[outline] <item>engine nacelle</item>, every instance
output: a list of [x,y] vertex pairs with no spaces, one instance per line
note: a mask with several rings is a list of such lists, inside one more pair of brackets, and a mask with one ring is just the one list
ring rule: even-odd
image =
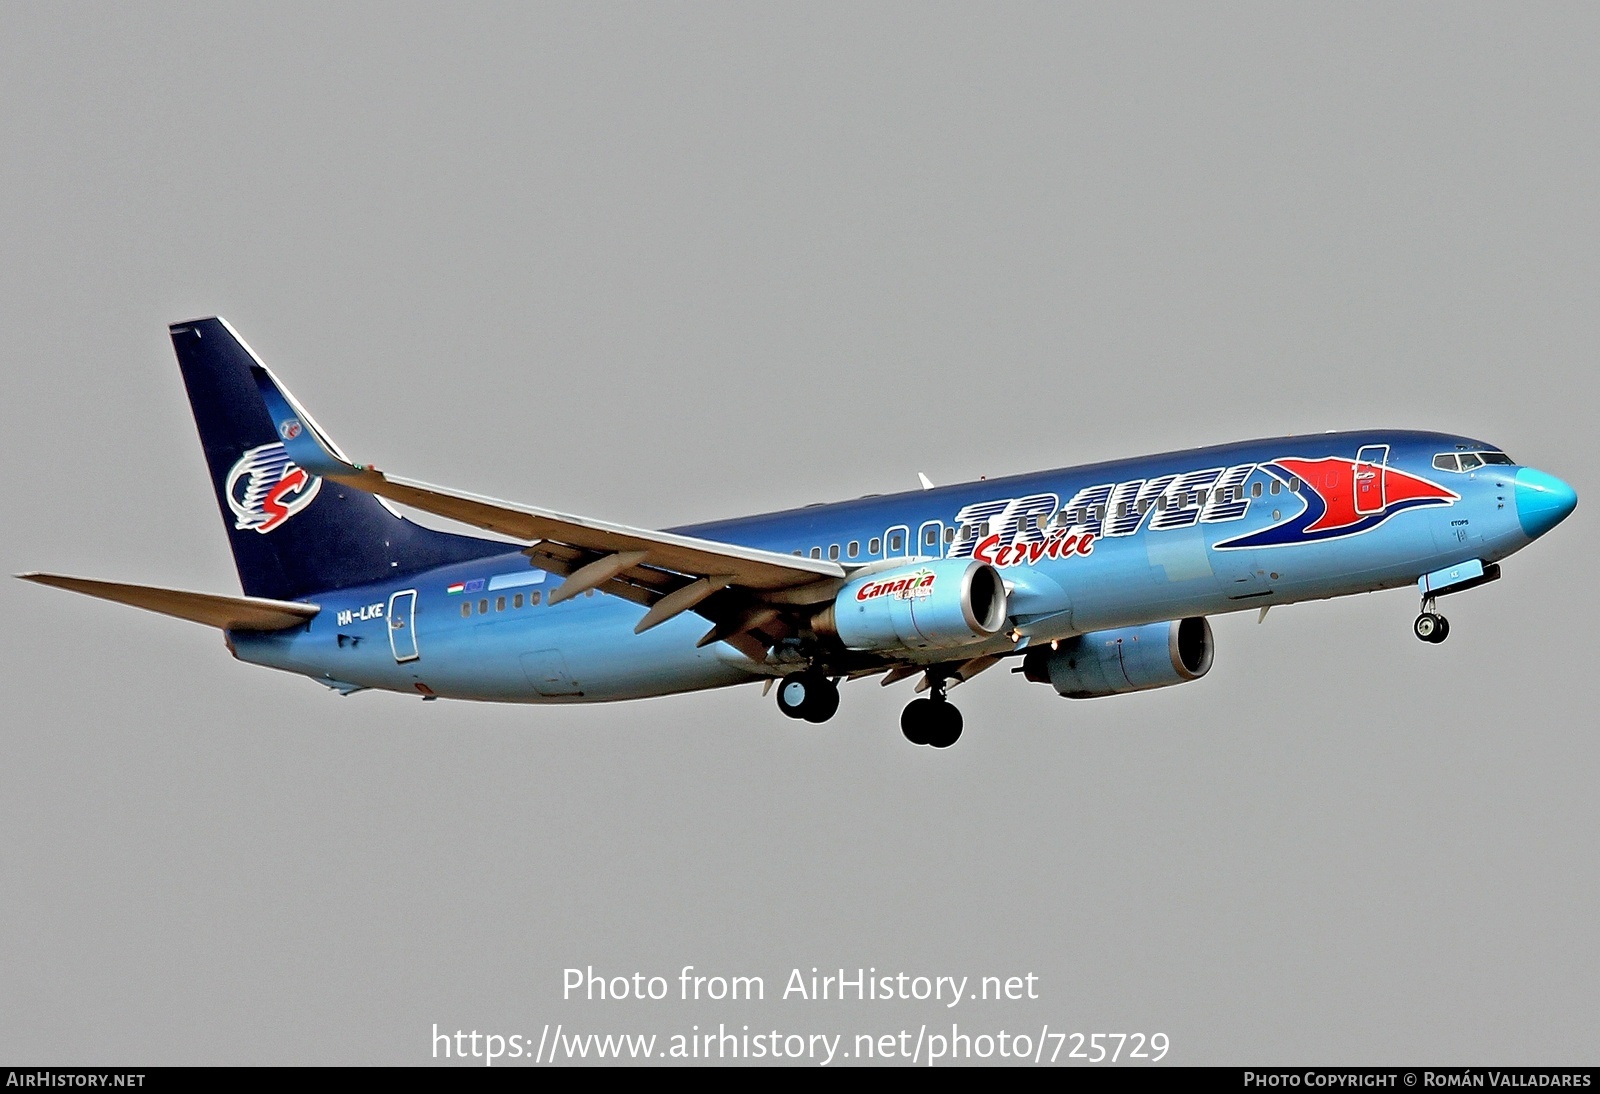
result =
[[834,602],[816,616],[812,624],[818,633],[833,636],[851,650],[925,649],[957,647],[992,637],[1003,627],[1007,616],[1007,597],[1003,581],[994,566],[971,559],[944,559],[909,565],[853,580],[841,589]]
[[1055,650],[1044,646],[1027,652],[1022,667],[1027,680],[1051,684],[1065,698],[1091,698],[1164,687],[1199,679],[1210,669],[1214,655],[1213,635],[1206,618],[1194,618],[1090,633],[1063,640]]

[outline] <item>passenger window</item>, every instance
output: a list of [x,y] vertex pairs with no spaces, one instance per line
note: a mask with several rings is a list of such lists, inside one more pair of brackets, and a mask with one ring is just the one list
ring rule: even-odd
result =
[[514,595],[513,600],[513,609],[521,609],[524,604],[523,594],[519,593]]
[[469,617],[472,613],[472,607],[470,601],[468,602],[463,602],[461,614],[465,618]]
[[899,554],[903,552],[904,546],[903,534],[899,533],[895,533],[890,539],[890,552],[893,554]]
[[1275,495],[1280,493],[1282,485],[1280,481],[1276,479],[1273,479],[1270,484],[1270,493]]
[[873,538],[869,543],[868,553],[872,555],[878,554],[881,548],[881,540],[878,538]]
[[850,541],[847,547],[847,556],[851,558],[857,557],[859,553],[859,541]]
[[924,545],[930,547],[937,545],[938,541],[938,530],[934,527],[929,527],[924,531],[923,540]]
[[1459,471],[1457,456],[1453,453],[1442,453],[1433,457],[1432,466],[1437,469],[1452,472]]
[[821,560],[821,547],[812,547],[809,552],[811,559]]
[[585,591],[584,595],[587,597],[592,597],[596,591],[592,588]]
[[803,557],[803,550],[797,549],[792,552],[794,557]]
[[1252,484],[1251,489],[1251,496],[1255,498],[1260,498],[1263,492],[1262,485],[1259,481]]
[[944,537],[945,543],[948,544],[953,542],[955,537],[955,529],[953,526],[946,529]]
[[535,591],[530,594],[529,602],[531,606],[537,606],[541,603],[542,595],[541,591]]
[[1157,510],[1163,512],[1167,509],[1167,497],[1164,494],[1157,499],[1156,506]]
[[1294,493],[1298,493],[1301,487],[1301,480],[1297,477],[1292,477],[1289,481],[1289,490]]
[[1460,466],[1460,470],[1464,472],[1472,470],[1482,465],[1483,461],[1478,455],[1471,453],[1464,453],[1459,456]]
[[829,560],[836,561],[840,556],[840,549],[838,544],[831,544],[828,549],[828,556]]
[[481,599],[478,603],[478,614],[487,614],[488,610],[488,603],[487,599]]
[[506,599],[503,595],[496,598],[495,610],[498,612],[504,611],[506,606]]

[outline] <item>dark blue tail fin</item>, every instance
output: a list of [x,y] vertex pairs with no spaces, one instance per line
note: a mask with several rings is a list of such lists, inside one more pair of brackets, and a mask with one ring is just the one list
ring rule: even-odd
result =
[[426,529],[402,517],[374,496],[319,479],[291,462],[275,432],[249,366],[261,363],[224,320],[211,318],[172,325],[170,332],[245,594],[284,601],[389,578],[397,579],[441,565],[505,552],[511,548],[502,543]]

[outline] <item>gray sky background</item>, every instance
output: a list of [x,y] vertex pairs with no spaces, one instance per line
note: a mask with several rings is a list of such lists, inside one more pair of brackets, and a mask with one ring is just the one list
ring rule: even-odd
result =
[[[355,456],[434,482],[633,524],[660,526],[916,486],[1247,437],[1370,426],[1437,428],[1480,436],[1575,484],[1584,502],[1565,526],[1506,564],[1504,581],[1445,602],[1454,632],[1440,648],[1412,638],[1413,595],[1401,591],[1217,619],[1217,666],[1196,685],[1080,704],[998,671],[957,691],[969,729],[948,754],[906,746],[896,724],[911,685],[849,684],[834,722],[797,727],[753,687],[615,706],[539,709],[334,695],[305,680],[233,663],[213,631],[6,580],[0,587],[7,701],[0,780],[0,1060],[15,1063],[424,1062],[433,1022],[447,1029],[686,1032],[695,1023],[852,1034],[959,1021],[965,1030],[1165,1031],[1180,1063],[1596,1062],[1600,1005],[1600,754],[1592,708],[1594,454],[1600,14],[1592,5],[521,6],[442,12],[416,6],[0,7],[0,333],[4,564],[227,592],[238,587],[164,328],[168,321],[224,314]],[[1039,1001],[968,1006],[802,1004],[775,1000],[791,967],[1038,977]],[[763,974],[770,998],[760,1006],[561,1003],[561,969],[591,964],[607,972]]]

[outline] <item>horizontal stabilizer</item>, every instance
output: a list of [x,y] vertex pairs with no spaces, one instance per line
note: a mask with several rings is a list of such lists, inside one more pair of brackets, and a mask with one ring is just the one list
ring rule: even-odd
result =
[[228,596],[35,572],[14,575],[35,583],[64,589],[227,630],[276,631],[302,626],[321,611],[316,605],[251,597]]

